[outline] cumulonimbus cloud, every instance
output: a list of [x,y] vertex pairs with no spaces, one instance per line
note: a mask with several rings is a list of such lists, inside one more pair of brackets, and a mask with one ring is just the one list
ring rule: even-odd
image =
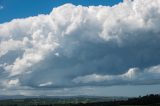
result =
[[107,6],[91,6],[87,7],[81,6],[76,6],[71,4],[67,4],[53,9],[52,13],[45,15],[40,15],[23,19],[15,19],[10,22],[0,24],[0,78],[1,88],[15,88],[19,89],[30,88],[38,89],[45,88],[67,88],[81,86],[98,86],[103,85],[103,86],[127,84],[160,84],[160,74],[160,42],[160,0],[135,0],[133,1],[125,1],[116,5],[111,7]]

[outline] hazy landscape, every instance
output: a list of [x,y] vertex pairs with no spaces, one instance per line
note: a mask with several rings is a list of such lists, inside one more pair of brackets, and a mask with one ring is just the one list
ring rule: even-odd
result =
[[51,97],[44,96],[42,97],[30,97],[17,95],[17,96],[8,97],[2,96],[5,98],[1,98],[0,102],[0,106],[160,106],[160,95],[155,95],[151,94],[153,95],[148,95],[141,97],[134,97],[130,98],[126,97],[108,97],[84,96],[76,96],[58,97],[49,96]]

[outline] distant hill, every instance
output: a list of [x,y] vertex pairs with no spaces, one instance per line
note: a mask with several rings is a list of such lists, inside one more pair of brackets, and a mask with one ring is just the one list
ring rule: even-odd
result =
[[65,106],[69,104],[71,105],[78,104],[76,105],[80,104],[95,103],[103,102],[107,102],[117,100],[126,100],[129,98],[123,97],[110,97],[94,96],[86,96],[82,95],[78,96],[26,96],[20,95],[17,95],[13,96],[0,96],[0,106],[13,106],[11,105],[18,106],[24,106],[22,105],[29,106],[50,106],[55,105],[53,106],[57,105],[60,106],[58,105],[63,105]]
[[160,94],[157,94],[153,95],[155,94],[151,94],[149,95],[144,96],[140,97],[142,96],[135,98],[130,98],[126,101],[122,100],[123,101],[116,101],[117,104],[126,105],[146,105],[155,104],[159,104],[159,106],[160,106]]
[[32,98],[37,98],[37,96],[30,96],[18,95],[0,95],[0,100],[13,99],[19,99]]
[[99,96],[89,96],[85,95],[73,96],[31,96],[17,95],[10,95],[12,96],[6,95],[0,95],[0,100],[16,99],[64,99],[62,100],[67,99],[65,100],[70,99],[85,99],[83,100],[90,99],[94,99],[92,100],[96,99],[95,100],[103,101],[107,101],[120,100],[126,100],[129,98],[127,97],[120,97],[112,96],[114,97]]

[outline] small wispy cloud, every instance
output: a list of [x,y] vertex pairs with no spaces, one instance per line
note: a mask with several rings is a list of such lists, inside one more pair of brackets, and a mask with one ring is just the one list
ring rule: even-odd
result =
[[47,83],[43,83],[39,85],[40,87],[49,86],[53,84],[52,82],[45,82]]
[[5,6],[0,5],[0,9],[1,11],[4,7]]

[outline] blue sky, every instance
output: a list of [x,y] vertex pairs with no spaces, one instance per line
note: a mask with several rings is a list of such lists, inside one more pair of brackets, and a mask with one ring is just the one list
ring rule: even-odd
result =
[[0,0],[0,5],[4,7],[2,8],[4,9],[0,10],[0,23],[7,22],[13,19],[18,18],[23,18],[31,16],[35,16],[39,14],[46,14],[51,12],[54,7],[57,7],[66,3],[71,3],[77,5],[82,5],[86,6],[95,5],[110,5],[110,6],[118,3],[122,1],[123,0],[22,0]]
[[[145,95],[151,93],[159,93],[160,89],[160,36],[160,31],[159,27],[160,23],[160,3],[155,0],[136,0],[132,1],[128,0],[107,0],[0,0],[0,79],[0,95],[51,95],[55,96],[60,95],[88,95],[111,96],[134,96]],[[86,8],[86,6],[91,6],[93,7]],[[66,3],[73,3],[71,4],[64,4]],[[14,22],[10,20],[15,19]]]

